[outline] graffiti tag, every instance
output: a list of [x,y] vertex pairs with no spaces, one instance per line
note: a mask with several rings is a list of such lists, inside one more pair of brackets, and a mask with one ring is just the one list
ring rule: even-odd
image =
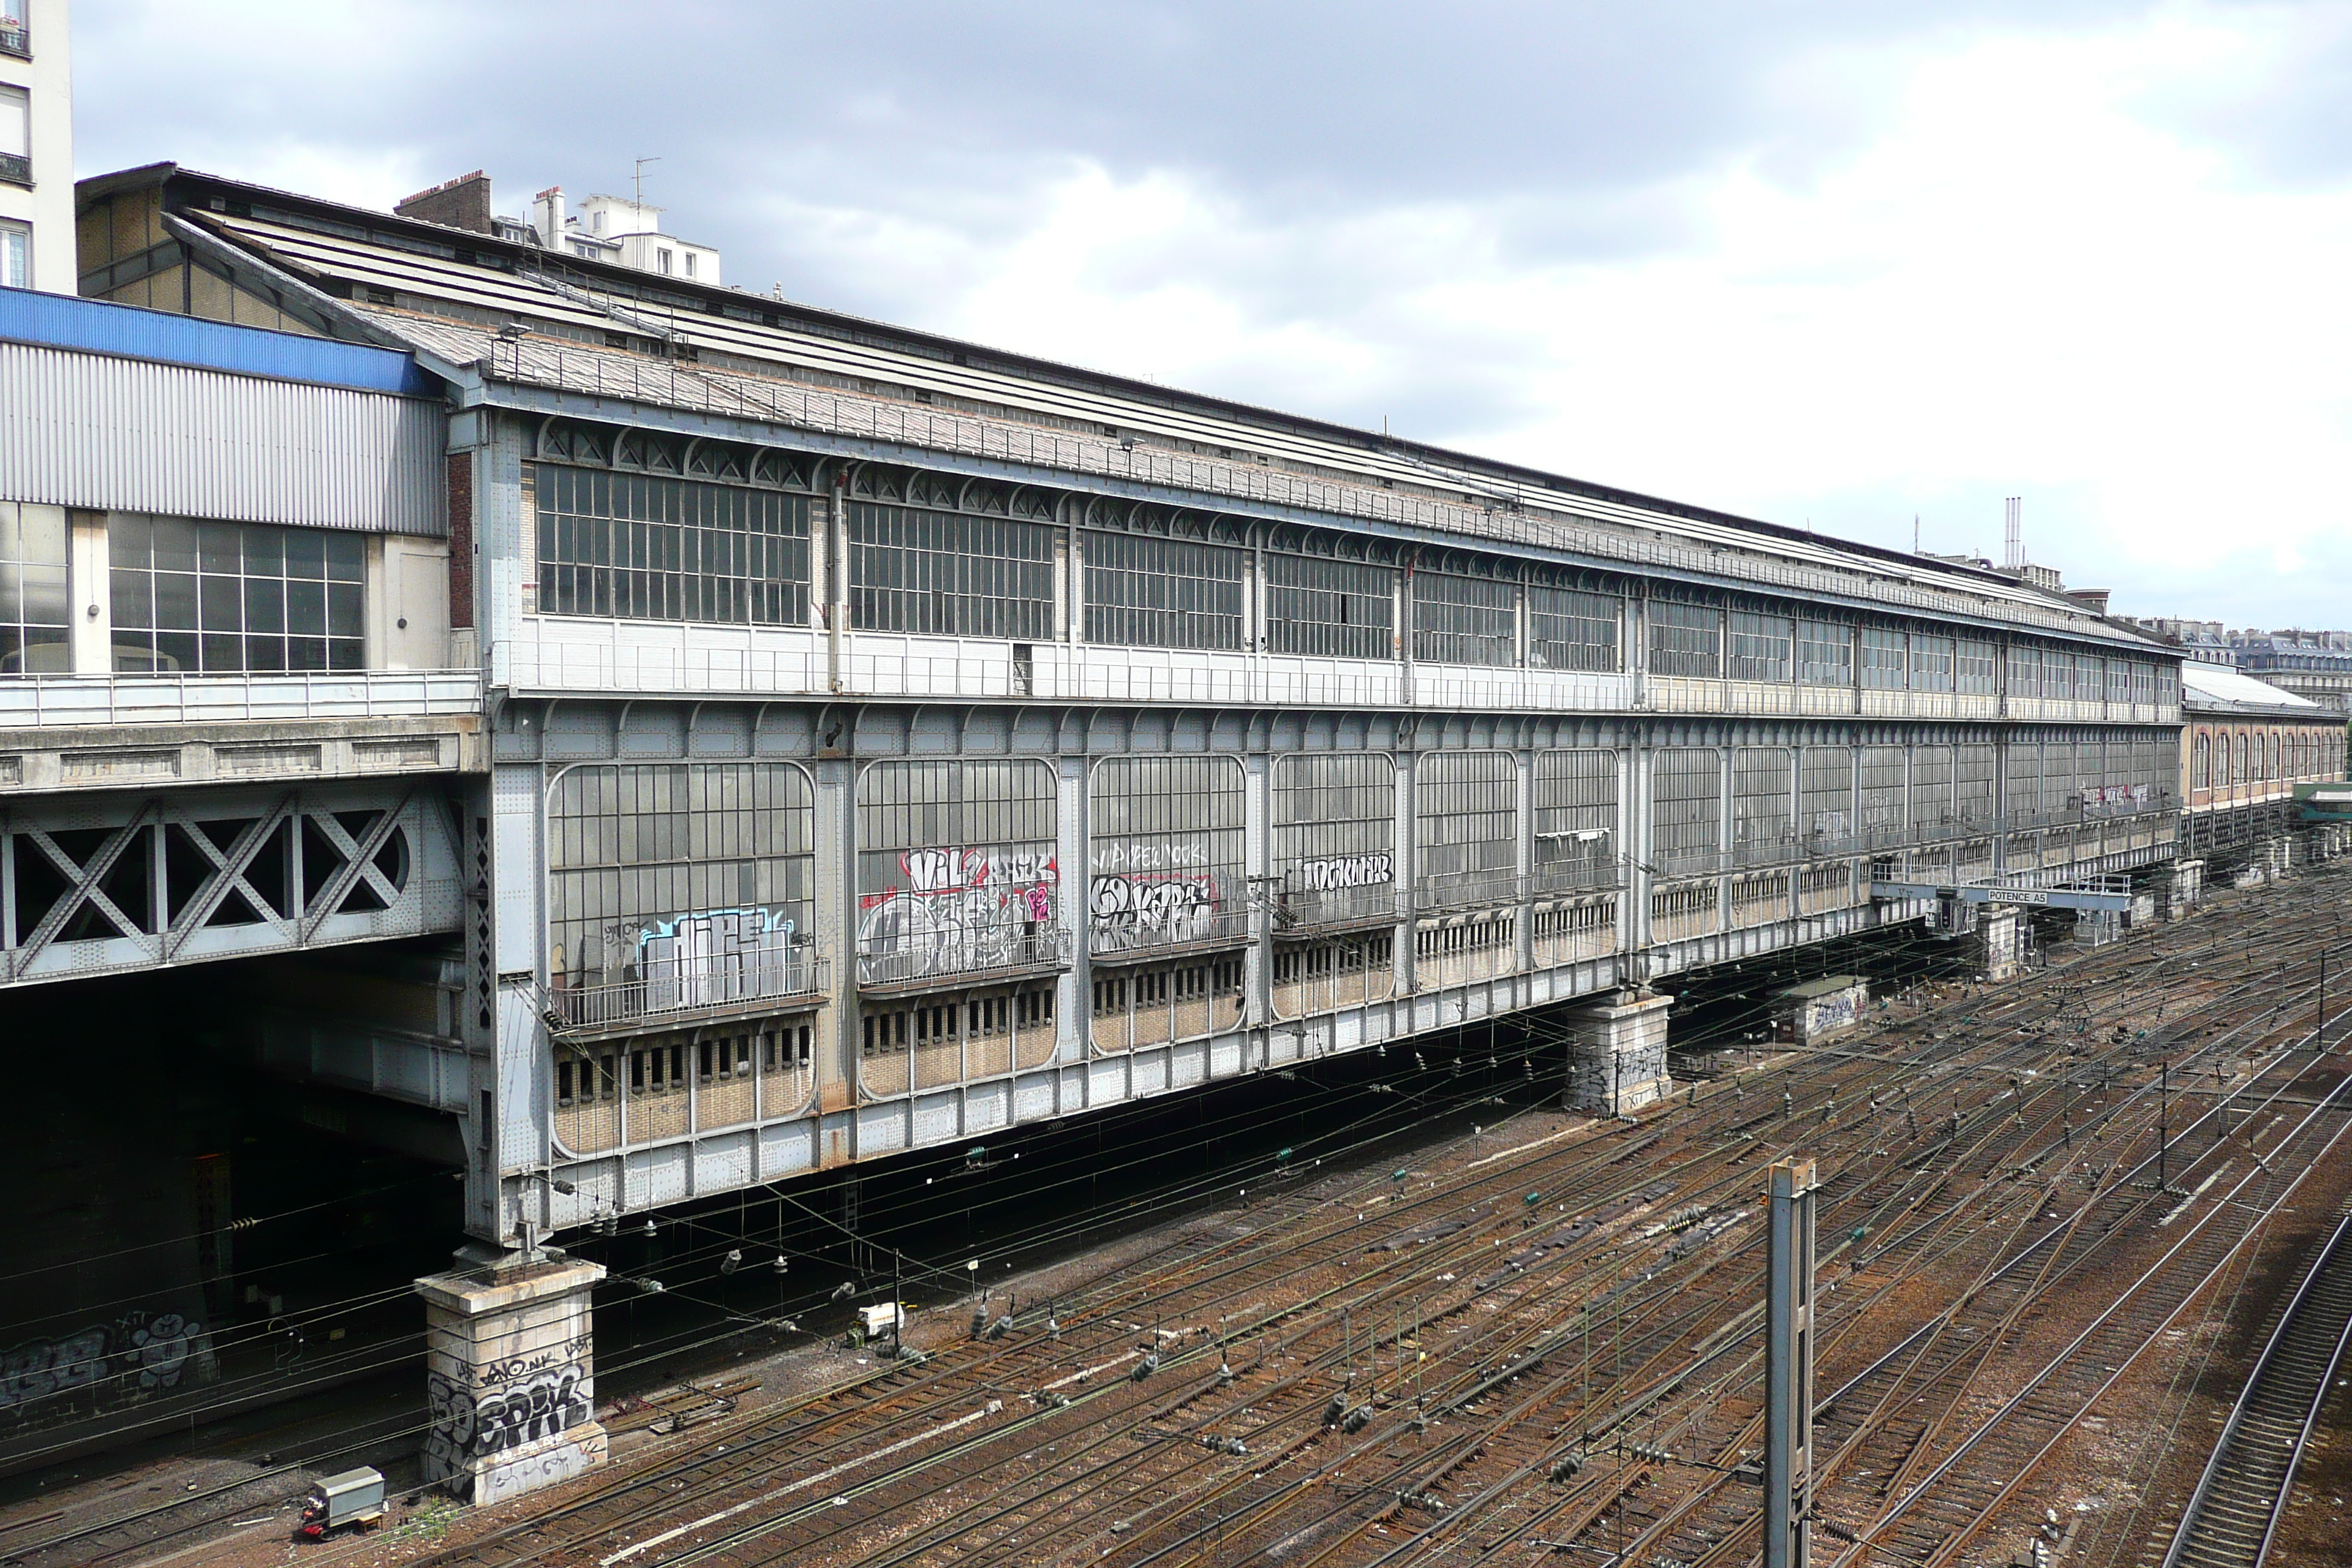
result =
[[1384,851],[1356,856],[1300,861],[1295,872],[1301,891],[1330,891],[1388,884],[1393,880],[1392,857]]
[[557,1436],[593,1417],[593,1394],[589,1376],[578,1364],[568,1364],[536,1373],[480,1394],[437,1374],[428,1377],[428,1426],[423,1451],[426,1479],[453,1481],[460,1491],[470,1487],[472,1462]]
[[19,1425],[38,1420],[41,1403],[88,1391],[98,1410],[118,1408],[166,1394],[189,1378],[201,1382],[212,1376],[212,1357],[204,1325],[179,1313],[135,1311],[107,1324],[93,1325],[53,1340],[25,1342],[0,1353],[0,1410]]
[[873,984],[1018,963],[1034,954],[1040,928],[1052,921],[1058,869],[1052,851],[952,847],[909,850],[898,857],[905,885],[862,896],[858,937],[860,979]]
[[1089,931],[1095,951],[1108,951],[1197,940],[1210,935],[1217,900],[1213,879],[1207,877],[1139,877],[1101,874],[1091,879],[1089,889]]
[[646,986],[647,1007],[696,1005],[788,993],[795,922],[769,909],[757,907],[690,913],[646,926],[638,931],[639,973]]

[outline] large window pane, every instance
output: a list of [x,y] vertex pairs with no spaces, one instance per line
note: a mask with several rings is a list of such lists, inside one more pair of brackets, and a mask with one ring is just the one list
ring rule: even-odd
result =
[[1107,532],[1084,536],[1086,634],[1088,642],[1187,648],[1237,649],[1242,646],[1242,585],[1248,555],[1240,550],[1182,540]]
[[0,502],[0,676],[66,673],[70,666],[67,530],[62,507]]
[[1011,519],[977,517],[861,502],[848,507],[852,625],[861,629],[1028,641],[1045,640],[1052,630],[1052,531],[1045,525]]
[[1517,585],[1513,583],[1432,573],[1416,573],[1411,579],[1413,613],[1413,658],[1419,661],[1487,666],[1511,666],[1517,663]]
[[590,472],[542,462],[530,466],[529,481],[537,513],[538,606],[547,614],[763,625],[804,625],[808,618],[810,582],[809,504],[806,497],[657,477]]
[[116,669],[215,672],[364,668],[364,540],[356,534],[255,524],[118,515],[108,525]]
[[587,1023],[625,1014],[787,994],[806,989],[811,975],[806,958],[813,879],[813,794],[806,773],[786,763],[664,763],[575,767],[558,777],[548,807],[550,978],[556,1006]]
[[1386,659],[1394,657],[1394,577],[1389,568],[1356,563],[1276,553],[1265,557],[1268,588],[1266,627],[1268,650],[1277,653],[1340,658]]

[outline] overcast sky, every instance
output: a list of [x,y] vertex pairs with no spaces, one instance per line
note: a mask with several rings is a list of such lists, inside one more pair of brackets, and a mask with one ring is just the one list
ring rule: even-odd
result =
[[520,214],[541,186],[625,193],[637,156],[672,233],[720,247],[728,281],[800,300],[1527,462],[1582,478],[1906,548],[2000,552],[2002,497],[2022,495],[2029,555],[2116,595],[2116,609],[2269,626],[2352,623],[2352,5],[1846,0],[1550,0],[1538,4],[160,4],[75,0],[77,163],[85,175],[157,159],[374,206],[477,166],[492,174],[499,211]]

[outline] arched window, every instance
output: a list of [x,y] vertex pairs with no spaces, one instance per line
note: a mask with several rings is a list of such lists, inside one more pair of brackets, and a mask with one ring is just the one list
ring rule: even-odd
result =
[[2200,732],[2195,740],[2192,788],[2208,789],[2211,786],[2210,767],[2210,753],[2211,739],[2210,735]]

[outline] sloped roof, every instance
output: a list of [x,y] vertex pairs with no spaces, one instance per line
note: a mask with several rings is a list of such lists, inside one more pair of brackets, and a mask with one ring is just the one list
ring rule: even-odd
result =
[[2328,710],[2307,700],[2230,668],[2191,660],[2182,665],[2182,702],[2185,710],[2272,716],[2327,718]]
[[[1798,595],[1853,595],[1927,616],[2030,626],[2066,637],[2159,651],[2164,644],[2000,574],[1559,476],[1528,468],[673,277],[655,277],[591,259],[162,165],[81,182],[83,201],[134,183],[179,184],[178,210],[202,232],[331,296],[385,340],[502,380],[570,392],[620,387],[688,409],[740,405],[792,424],[813,387],[850,426],[972,426],[971,441],[991,450],[1084,445],[1077,471],[1139,479],[1138,465],[1179,468],[1199,490],[1309,506],[1360,519],[1692,569]],[[528,342],[501,348],[494,330],[505,321],[526,327]],[[691,354],[638,353],[655,342],[692,345]]]

